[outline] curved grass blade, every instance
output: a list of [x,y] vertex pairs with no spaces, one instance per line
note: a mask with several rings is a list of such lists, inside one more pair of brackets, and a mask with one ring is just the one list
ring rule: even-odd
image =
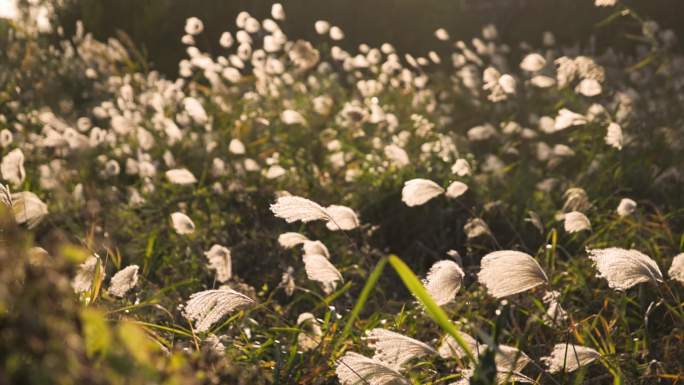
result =
[[407,265],[401,259],[394,255],[390,255],[388,260],[406,286],[422,304],[430,317],[445,331],[450,334],[464,351],[470,360],[475,361],[475,358],[469,347],[461,337],[457,327],[451,322],[446,314],[442,309],[429,294],[420,281]]

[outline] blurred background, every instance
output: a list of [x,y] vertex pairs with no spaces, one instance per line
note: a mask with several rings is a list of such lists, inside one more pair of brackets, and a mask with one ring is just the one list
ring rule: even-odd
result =
[[[560,43],[586,42],[592,34],[596,37],[596,45],[629,46],[628,35],[612,33],[618,26],[614,23],[602,29],[596,25],[614,12],[614,7],[597,10],[591,0],[378,0],[364,2],[344,0],[291,0],[284,3],[287,19],[282,28],[293,38],[304,38],[313,42],[319,41],[312,24],[317,20],[323,19],[341,27],[345,32],[344,49],[363,43],[377,46],[388,41],[401,51],[421,55],[431,50],[439,51],[447,47],[433,37],[433,32],[440,27],[447,29],[453,38],[467,40],[479,34],[482,26],[491,23],[496,24],[501,39],[516,44],[522,40],[538,45],[544,31],[552,31]],[[122,31],[129,35],[156,68],[168,74],[177,72],[177,62],[185,56],[184,47],[180,41],[185,20],[195,15],[204,21],[205,31],[198,42],[201,48],[210,51],[218,47],[217,40],[222,32],[235,30],[235,17],[244,9],[257,18],[269,17],[272,1],[234,0],[199,0],[195,1],[171,0],[65,0],[68,4],[58,13],[63,25],[73,27],[76,20],[83,20],[85,27],[100,40]],[[674,29],[679,36],[684,35],[684,24],[680,21],[684,13],[684,0],[622,0],[623,4],[632,7],[643,16],[657,21],[662,27]],[[0,0],[0,9],[8,9],[9,0]]]

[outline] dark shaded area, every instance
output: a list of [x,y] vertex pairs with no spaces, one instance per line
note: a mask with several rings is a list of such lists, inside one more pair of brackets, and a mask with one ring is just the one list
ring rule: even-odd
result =
[[[447,49],[446,44],[433,38],[433,31],[440,27],[446,28],[454,39],[469,39],[479,34],[483,25],[493,23],[498,27],[500,38],[513,44],[524,40],[539,46],[543,31],[552,31],[560,42],[569,44],[586,41],[591,34],[597,35],[597,44],[627,47],[626,37],[615,33],[617,26],[597,29],[596,24],[620,8],[595,8],[592,0],[427,0],[422,1],[396,0],[353,1],[343,0],[292,0],[283,2],[287,17],[282,27],[290,37],[319,41],[312,24],[317,20],[325,19],[345,30],[346,38],[341,45],[350,50],[362,42],[376,46],[389,41],[401,51],[421,55],[430,50]],[[100,39],[115,35],[117,30],[124,31],[139,46],[156,68],[168,74],[176,74],[177,62],[185,56],[184,47],[180,41],[185,20],[194,15],[204,20],[205,32],[197,39],[199,47],[209,51],[218,49],[218,38],[222,32],[235,30],[235,16],[243,10],[260,19],[270,16],[271,1],[235,0],[231,1],[217,0],[190,1],[186,0],[76,0],[62,13],[63,25],[72,26],[77,19],[83,20],[87,30]],[[663,28],[674,28],[679,37],[684,34],[684,24],[680,20],[684,13],[684,0],[620,0],[624,4],[633,7],[642,17],[655,19]]]

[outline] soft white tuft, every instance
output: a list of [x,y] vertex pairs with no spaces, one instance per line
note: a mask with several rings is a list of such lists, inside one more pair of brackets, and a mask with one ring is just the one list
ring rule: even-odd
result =
[[531,256],[522,252],[510,250],[503,250],[490,253],[483,257],[481,263],[481,270],[478,274],[478,281],[485,286],[491,295],[497,298],[501,298],[526,291],[536,287],[547,283],[548,279],[545,273],[537,261]]
[[207,290],[195,293],[191,295],[185,306],[184,315],[195,322],[195,329],[199,332],[204,332],[208,331],[210,327],[230,312],[236,309],[244,306],[253,304],[255,302],[245,295],[229,288],[223,288],[215,290]]
[[326,224],[327,228],[333,231],[342,230],[351,230],[358,227],[360,223],[357,215],[351,208],[339,205],[331,205],[326,208],[326,210],[330,218]]
[[0,184],[0,203],[10,208],[12,207],[12,195],[9,188],[1,183]]
[[547,306],[547,310],[543,318],[543,320],[546,324],[556,326],[560,326],[567,320],[568,316],[566,311],[562,307],[558,299],[560,298],[560,293],[556,291],[549,291],[544,294],[543,301]]
[[309,240],[303,242],[303,250],[305,255],[319,254],[325,256],[326,258],[330,258],[330,254],[326,246],[320,241],[307,241]]
[[305,312],[300,314],[297,320],[297,325],[304,331],[299,333],[298,338],[298,347],[305,351],[313,349],[320,344],[321,337],[323,333],[320,325],[312,313]]
[[186,185],[196,183],[197,181],[196,177],[188,170],[184,168],[174,169],[166,171],[165,175],[169,182],[175,184],[182,185]]
[[427,202],[433,198],[442,194],[446,191],[436,183],[430,180],[418,178],[419,179],[413,179],[405,182],[402,192],[402,201],[409,207],[421,205]]
[[[465,357],[466,353],[451,335],[447,334],[443,339],[442,342],[438,348],[438,353],[442,358],[447,359],[456,357],[461,358]],[[478,343],[473,337],[466,333],[462,332],[458,332],[458,334],[468,347],[471,352],[477,356],[478,354],[486,349],[486,345]]]
[[398,372],[381,362],[354,352],[347,352],[344,356],[337,360],[336,367],[336,373],[341,385],[409,385],[409,381]]
[[571,344],[561,343],[555,345],[550,356],[541,358],[541,361],[545,363],[549,368],[548,371],[551,373],[557,373],[562,371],[571,372],[576,370],[583,366],[585,366],[594,361],[600,357],[600,353],[592,348]]
[[216,280],[222,283],[230,279],[232,275],[232,261],[230,249],[215,243],[210,249],[210,250],[204,253],[209,262],[209,269],[216,271]]
[[681,253],[674,257],[671,265],[668,271],[668,274],[670,278],[680,282],[680,283],[684,284],[684,253]]
[[325,292],[330,294],[335,288],[338,281],[342,281],[342,277],[340,273],[336,268],[325,256],[317,254],[304,254],[303,259],[307,276],[311,280],[316,281],[321,283]]
[[595,263],[596,267],[599,271],[599,276],[604,278],[608,281],[609,287],[618,290],[626,290],[637,284],[647,282],[656,282],[664,280],[662,274],[655,261],[646,255],[636,250],[631,249],[613,248],[598,249],[588,250],[589,258]]
[[453,181],[448,187],[446,191],[446,196],[449,198],[457,198],[464,194],[468,189],[468,187],[466,184],[459,181]]
[[437,354],[434,348],[420,341],[395,332],[380,328],[374,328],[368,334],[367,339],[369,346],[375,350],[374,359],[382,362],[394,369],[398,370],[406,363],[412,359],[426,355]]
[[606,135],[604,138],[606,144],[620,150],[622,149],[624,143],[624,139],[622,129],[620,125],[612,121],[608,126],[606,131]]
[[485,221],[479,218],[470,218],[466,223],[463,228],[464,231],[468,239],[473,239],[481,236],[486,234],[491,235],[491,231]]
[[424,284],[428,292],[439,306],[444,305],[452,301],[462,285],[463,279],[465,274],[460,266],[455,262],[448,260],[442,260],[433,264],[429,271],[425,280]]
[[104,279],[105,273],[104,269],[100,261],[99,257],[95,255],[91,255],[81,264],[80,264],[76,275],[72,281],[71,284],[74,290],[77,294],[89,292],[91,290],[93,281],[96,277],[96,272],[99,270],[100,279]]
[[289,223],[297,221],[308,222],[318,220],[330,220],[331,216],[323,207],[308,199],[296,196],[282,196],[277,199],[276,203],[271,205],[270,208],[276,217],[283,218]]
[[622,198],[616,210],[618,215],[621,217],[629,216],[630,215],[636,210],[637,204],[634,200],[627,198]]
[[574,233],[579,232],[585,230],[591,230],[591,225],[590,220],[582,213],[577,211],[573,211],[568,213],[564,214],[564,228],[566,232],[570,233]]
[[278,242],[282,247],[287,249],[292,248],[305,242],[309,240],[306,236],[296,232],[285,232],[287,233],[280,234],[278,238]]
[[22,150],[17,148],[7,153],[0,163],[0,174],[2,178],[10,182],[12,185],[17,186],[24,182],[26,175],[24,164],[25,157]]
[[531,360],[526,354],[517,348],[506,345],[499,345],[495,357],[495,364],[499,372],[510,373],[515,373],[519,372],[529,364]]
[[29,229],[32,229],[40,223],[48,213],[48,207],[37,195],[31,192],[26,191],[22,192],[11,194],[12,209],[16,222],[20,224],[26,223]]
[[119,271],[112,277],[108,291],[112,295],[119,298],[124,297],[126,293],[130,290],[135,287],[138,281],[138,277],[139,265],[130,265]]
[[171,214],[171,218],[173,227],[176,232],[181,235],[185,235],[193,233],[195,230],[195,226],[192,220],[186,215],[180,212],[176,212]]

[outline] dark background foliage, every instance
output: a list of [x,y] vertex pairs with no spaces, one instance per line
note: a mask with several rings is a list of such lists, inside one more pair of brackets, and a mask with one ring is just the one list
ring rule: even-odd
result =
[[[583,42],[594,33],[598,45],[628,46],[625,35],[613,33],[621,26],[613,24],[608,28],[596,29],[596,24],[617,10],[611,6],[597,13],[592,0],[386,0],[360,1],[337,0],[291,0],[282,2],[287,15],[283,29],[292,37],[316,41],[320,40],[313,28],[314,22],[322,18],[344,29],[346,37],[341,45],[348,49],[363,43],[378,46],[386,41],[395,45],[399,51],[422,55],[432,50],[446,49],[445,43],[436,40],[433,36],[434,29],[445,27],[455,39],[468,39],[479,34],[482,26],[491,23],[497,25],[501,39],[515,45],[522,40],[539,45],[543,31],[552,31],[559,42],[568,43]],[[178,61],[186,55],[180,40],[185,19],[194,15],[204,21],[205,31],[197,41],[203,49],[219,49],[217,42],[221,32],[235,30],[235,18],[240,11],[247,11],[259,20],[269,16],[272,1],[226,0],[72,0],[72,4],[61,13],[64,26],[73,26],[77,19],[83,20],[87,31],[93,32],[98,39],[116,35],[117,31],[124,31],[139,46],[156,68],[175,76]],[[663,28],[674,28],[678,36],[683,35],[684,27],[680,17],[684,14],[684,0],[621,0],[645,17],[656,20]]]

